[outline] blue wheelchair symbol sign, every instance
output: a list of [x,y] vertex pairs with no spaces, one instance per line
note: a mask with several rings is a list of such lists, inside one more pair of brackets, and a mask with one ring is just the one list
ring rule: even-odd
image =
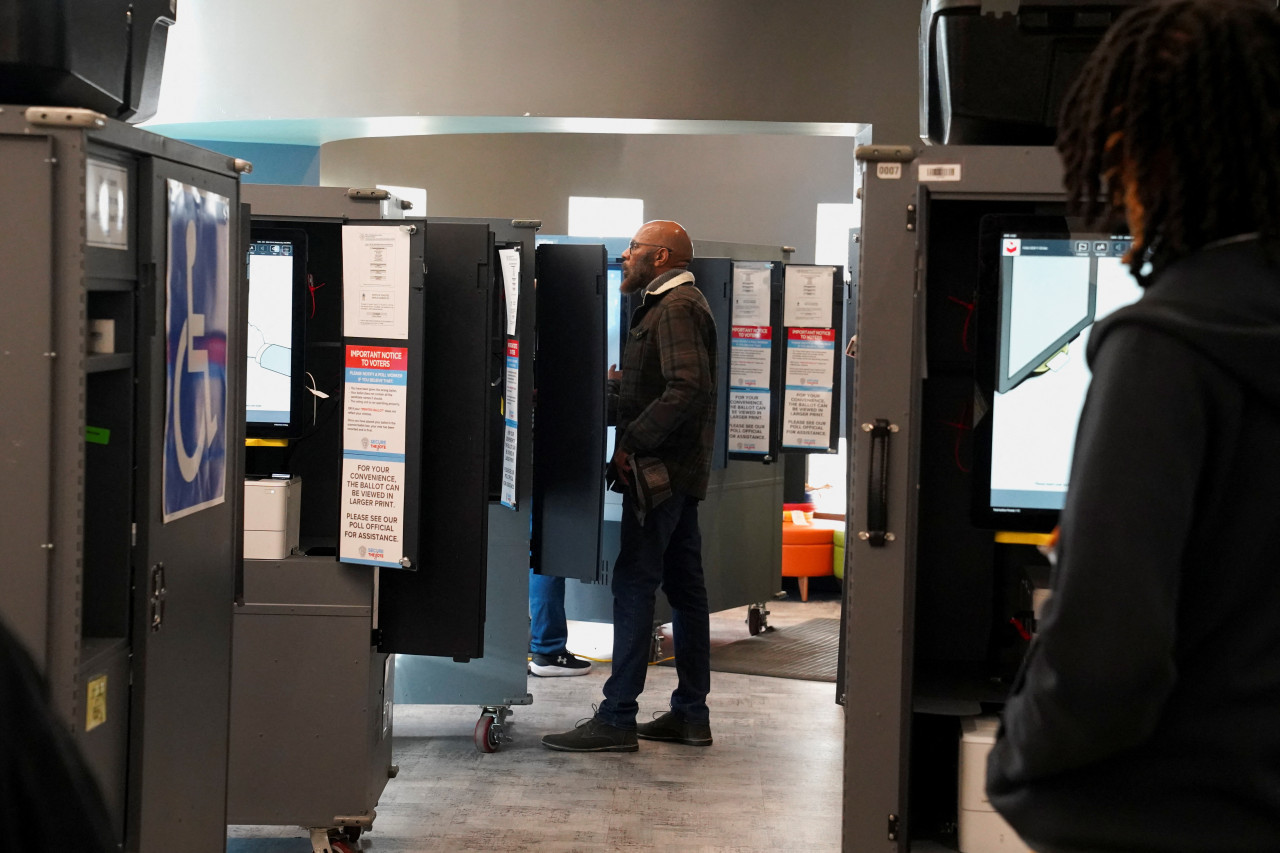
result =
[[166,389],[163,519],[168,522],[224,501],[227,453],[227,353],[230,286],[229,199],[170,179],[168,183],[169,210],[166,318]]

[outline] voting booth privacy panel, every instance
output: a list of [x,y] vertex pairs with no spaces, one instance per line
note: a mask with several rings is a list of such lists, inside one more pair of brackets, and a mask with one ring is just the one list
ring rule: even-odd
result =
[[237,169],[230,158],[137,130],[82,109],[0,107],[0,197],[5,224],[0,240],[7,310],[0,314],[0,384],[5,507],[0,522],[7,560],[0,578],[0,614],[29,650],[47,681],[53,712],[74,735],[102,790],[118,837],[126,851],[224,850],[232,602],[239,559],[243,431],[242,338],[235,330],[244,322],[241,268],[234,260],[241,225]]
[[1030,592],[1045,563],[1031,546],[1000,544],[994,531],[1013,528],[1044,529],[1053,522],[1026,509],[1061,507],[1075,421],[1087,378],[1083,362],[1088,323],[1132,297],[1119,264],[1128,237],[1082,230],[1064,216],[1060,163],[1052,148],[948,147],[927,149],[917,160],[909,148],[864,145],[857,154],[864,173],[864,224],[854,382],[846,618],[845,850],[955,849],[957,748],[960,720],[1000,708],[1034,626]]
[[[531,337],[532,237],[535,225],[503,220],[408,219],[384,190],[255,186],[245,192],[253,223],[250,244],[270,254],[303,254],[301,282],[303,369],[289,378],[309,388],[299,417],[282,415],[265,393],[245,407],[251,433],[288,435],[250,443],[246,454],[251,486],[288,480],[301,486],[296,538],[287,554],[245,561],[244,595],[236,607],[228,823],[294,824],[357,835],[372,824],[378,799],[395,770],[390,758],[394,701],[504,705],[528,702],[525,684],[531,439],[526,417],[532,392],[520,344]],[[267,269],[255,276],[250,252],[250,338],[260,289],[273,281]],[[271,319],[258,316],[265,333],[259,354],[291,336]],[[258,367],[249,359],[250,388]]]
[[[768,601],[780,588],[781,533],[776,519],[782,503],[781,452],[833,452],[838,441],[840,396],[835,349],[843,329],[845,290],[841,268],[784,264],[787,253],[779,248],[695,241],[695,260],[688,266],[713,315],[718,331],[716,436],[708,498],[700,507],[704,564],[712,610]],[[566,589],[571,617],[608,621],[611,617],[611,568],[619,546],[620,495],[604,492],[603,471],[612,449],[612,428],[605,426],[605,383],[607,366],[621,362],[622,342],[638,299],[620,293],[621,268],[603,244],[577,244],[550,237],[538,248],[538,450],[535,468],[534,567],[542,573],[582,580]],[[788,281],[796,314],[783,315]],[[665,605],[660,602],[655,619],[665,621]],[[794,348],[776,343],[794,339]]]

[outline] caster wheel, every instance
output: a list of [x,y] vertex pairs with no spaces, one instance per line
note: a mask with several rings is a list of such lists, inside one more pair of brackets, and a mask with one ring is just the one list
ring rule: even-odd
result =
[[492,753],[497,751],[501,744],[501,726],[495,723],[494,718],[486,715],[481,717],[476,724],[473,738],[476,749],[483,753]]
[[356,853],[356,849],[344,841],[335,840],[330,842],[333,853]]
[[755,636],[761,633],[766,627],[765,612],[760,608],[756,606],[751,606],[748,611],[748,616],[747,621],[750,635]]
[[363,827],[359,826],[347,826],[342,828],[340,832],[341,836],[341,840],[354,848],[363,832]]

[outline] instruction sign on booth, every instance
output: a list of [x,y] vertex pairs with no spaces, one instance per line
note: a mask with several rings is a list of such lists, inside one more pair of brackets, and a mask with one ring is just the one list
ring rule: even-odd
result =
[[407,348],[357,345],[346,346],[343,441],[342,492],[339,559],[344,562],[399,568],[404,554],[405,439],[407,404]]

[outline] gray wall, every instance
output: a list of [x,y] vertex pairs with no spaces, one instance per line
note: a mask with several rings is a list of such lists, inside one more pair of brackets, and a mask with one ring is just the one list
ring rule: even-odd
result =
[[795,262],[813,261],[816,203],[852,201],[854,139],[844,137],[568,134],[487,134],[342,140],[321,147],[320,181],[324,185],[365,186],[377,183],[424,187],[428,190],[428,215],[538,218],[543,221],[542,234],[565,234],[569,195],[644,198],[646,218],[668,218],[680,221],[695,239],[796,246]]
[[918,2],[897,0],[468,0],[183,0],[169,43],[157,123],[403,116],[572,116],[801,122],[876,122],[895,138],[914,127]]

